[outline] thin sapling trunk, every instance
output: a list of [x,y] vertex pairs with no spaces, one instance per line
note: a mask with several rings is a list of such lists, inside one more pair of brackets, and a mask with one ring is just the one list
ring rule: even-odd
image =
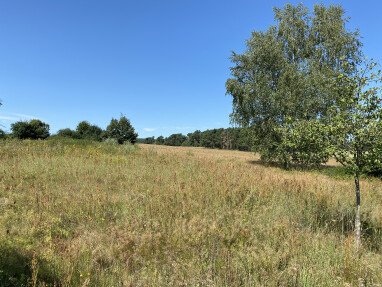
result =
[[361,228],[360,211],[360,207],[361,201],[360,192],[359,173],[357,172],[355,176],[355,180],[356,198],[356,208],[355,227],[355,244],[357,252],[359,251],[361,244]]

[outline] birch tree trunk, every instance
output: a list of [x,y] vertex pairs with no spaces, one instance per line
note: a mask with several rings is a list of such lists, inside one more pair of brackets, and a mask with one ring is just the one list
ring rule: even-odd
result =
[[360,192],[359,173],[356,173],[355,178],[356,199],[356,209],[355,228],[355,243],[356,251],[358,252],[360,248],[361,244],[361,228],[360,211],[360,207],[361,201]]

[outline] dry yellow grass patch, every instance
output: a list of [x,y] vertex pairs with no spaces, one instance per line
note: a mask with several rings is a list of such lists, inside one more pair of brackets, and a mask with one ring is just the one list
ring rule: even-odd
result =
[[[139,144],[140,147],[145,150],[157,151],[158,152],[174,154],[194,153],[195,156],[199,158],[205,158],[226,159],[231,159],[240,160],[248,163],[252,163],[260,160],[260,156],[251,152],[245,151],[229,150],[213,149],[209,149],[201,147],[184,147],[182,146],[178,147],[161,145]],[[326,165],[329,166],[341,166],[334,158],[330,158]]]
[[239,151],[231,150],[209,149],[201,147],[177,147],[161,145],[157,145],[139,144],[140,147],[144,150],[156,152],[161,153],[166,153],[178,155],[182,155],[193,154],[195,157],[207,159],[207,158],[218,159],[229,159],[240,160],[246,162],[248,162],[261,159],[260,157],[251,152]]
[[32,283],[34,276],[40,284],[68,286],[340,286],[357,285],[360,277],[369,285],[382,283],[382,258],[381,254],[382,202],[381,183],[376,180],[363,180],[363,200],[364,245],[360,259],[355,255],[352,243],[353,213],[353,183],[351,179],[335,179],[316,172],[288,171],[252,163],[256,158],[250,153],[243,152],[142,145],[138,148],[94,143],[49,141],[41,142],[0,142],[0,153],[3,172],[0,176],[0,249],[0,279],[11,284]]

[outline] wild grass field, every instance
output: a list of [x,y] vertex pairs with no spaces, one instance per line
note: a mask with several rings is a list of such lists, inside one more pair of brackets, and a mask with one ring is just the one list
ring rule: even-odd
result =
[[252,153],[194,148],[177,148],[152,145],[148,146],[114,145],[81,141],[4,141],[0,142],[0,286],[359,286],[361,280],[365,286],[382,286],[382,183],[375,179],[362,178],[362,200],[363,245],[359,256],[355,254],[353,237],[354,195],[352,178],[346,176],[332,176],[335,167],[317,171],[285,170],[260,164]]

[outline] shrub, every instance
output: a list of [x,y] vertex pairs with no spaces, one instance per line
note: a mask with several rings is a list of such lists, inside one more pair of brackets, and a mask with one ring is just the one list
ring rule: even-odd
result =
[[20,121],[12,124],[11,126],[12,134],[15,138],[22,139],[45,139],[50,136],[49,129],[49,125],[39,120],[35,119],[28,121]]
[[135,131],[129,120],[124,116],[121,116],[119,120],[113,118],[110,123],[106,129],[106,134],[107,138],[112,138],[116,139],[119,144],[122,144],[128,141],[129,142],[133,144],[137,141],[138,134]]
[[91,125],[90,123],[86,121],[82,121],[77,125],[76,132],[79,138],[82,139],[86,139],[90,140],[101,141],[102,139],[103,130],[99,127],[95,125]]
[[0,128],[0,139],[5,139],[6,137],[6,133],[2,130]]
[[155,142],[155,144],[159,145],[163,145],[165,142],[165,140],[163,136],[159,136],[159,138],[158,136]]
[[57,132],[57,136],[71,138],[77,139],[79,137],[76,131],[72,130],[68,128],[64,128],[66,129],[62,129]]
[[311,120],[309,121],[296,121],[277,130],[280,138],[279,143],[273,145],[273,149],[269,151],[269,147],[263,150],[259,150],[263,160],[268,161],[273,161],[281,163],[286,167],[290,166],[292,164],[296,164],[304,166],[317,166],[328,161],[332,151],[330,147],[330,141],[326,126],[318,121]]

